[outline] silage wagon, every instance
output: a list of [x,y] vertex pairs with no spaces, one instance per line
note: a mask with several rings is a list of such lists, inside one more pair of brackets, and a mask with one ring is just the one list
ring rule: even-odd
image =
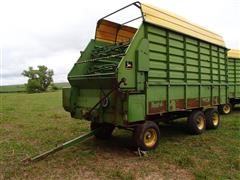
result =
[[[228,103],[227,72],[227,51],[222,37],[201,27],[191,23],[180,17],[164,10],[138,2],[135,2],[102,18],[97,22],[95,38],[91,40],[69,73],[68,78],[71,88],[63,88],[63,108],[69,112],[73,118],[90,121],[91,130],[95,130],[94,135],[98,138],[108,138],[116,127],[133,130],[134,144],[143,150],[152,150],[158,145],[160,136],[158,122],[162,121],[166,122],[183,117],[187,117],[187,124],[189,131],[193,134],[202,134],[206,128],[215,129],[219,126],[220,120],[216,107]],[[128,8],[134,8],[140,15],[122,23],[118,23],[108,19],[112,16]],[[128,25],[138,20],[142,21],[138,27],[132,27]]]
[[240,103],[240,50],[236,50],[232,49],[229,51],[228,52],[228,76],[229,94],[229,101],[231,104],[233,106]]
[[238,50],[232,49],[228,51],[228,59],[227,63],[228,67],[228,74],[227,72],[228,78],[228,93],[229,103],[222,105],[219,106],[219,111],[223,114],[229,114],[235,105],[240,103],[240,50]]

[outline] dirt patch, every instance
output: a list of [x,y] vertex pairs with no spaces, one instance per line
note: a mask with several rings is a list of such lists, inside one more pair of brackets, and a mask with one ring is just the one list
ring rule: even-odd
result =
[[175,165],[159,161],[159,159],[156,159],[150,155],[143,157],[139,157],[134,153],[128,149],[116,148],[112,147],[111,150],[109,148],[105,148],[101,146],[96,151],[96,155],[94,159],[91,163],[93,163],[95,167],[94,169],[100,177],[114,178],[125,179],[144,179],[148,180],[157,179],[157,180],[162,179],[195,179],[194,175],[188,171],[182,168]]

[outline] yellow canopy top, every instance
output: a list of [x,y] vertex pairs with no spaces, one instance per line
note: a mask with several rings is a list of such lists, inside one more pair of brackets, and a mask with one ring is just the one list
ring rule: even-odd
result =
[[127,26],[119,24],[103,19],[102,19],[98,21],[98,22],[96,30],[96,40],[102,41],[110,43],[114,43],[125,42],[129,41],[133,36],[135,33],[137,29]]
[[185,19],[167,11],[149,5],[143,4],[141,2],[142,13],[143,11],[144,21],[145,21],[149,23],[164,27],[181,33],[189,35],[217,45],[226,47],[224,41],[222,37],[199,26],[191,23],[186,20]]
[[228,56],[229,58],[233,58],[240,59],[240,50],[232,49],[228,51]]
[[[197,25],[191,23],[186,20],[185,19],[167,11],[145,4],[139,2],[135,2],[116,11],[104,17],[98,21],[96,30],[96,34],[95,38],[98,40],[107,42],[112,43],[125,42],[130,40],[134,35],[137,29],[126,25],[126,23],[120,24],[104,19],[132,5],[136,6],[141,10],[143,21],[149,23],[162,27],[175,31],[209,42],[217,45],[225,47],[224,39],[220,36]],[[129,21],[130,22],[133,20]]]

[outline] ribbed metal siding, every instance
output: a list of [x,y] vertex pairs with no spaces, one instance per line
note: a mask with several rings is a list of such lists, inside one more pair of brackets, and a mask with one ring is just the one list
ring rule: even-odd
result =
[[[151,25],[147,25],[146,32],[149,43],[149,47],[150,69],[148,75],[148,101],[166,101],[167,107],[167,112],[176,109],[170,105],[175,100],[184,99],[185,108],[188,109],[188,99],[193,98],[199,99],[199,107],[201,107],[201,98],[210,98],[210,105],[214,105],[213,100],[213,96],[218,98],[218,103],[222,103],[226,102],[227,96],[227,89],[226,85],[227,81],[226,70],[227,72],[226,55],[226,48],[215,45],[190,37],[162,28]],[[161,94],[158,97],[157,93]],[[192,91],[198,91],[196,92],[190,92]]]
[[228,75],[229,91],[229,98],[240,98],[240,59],[228,58]]

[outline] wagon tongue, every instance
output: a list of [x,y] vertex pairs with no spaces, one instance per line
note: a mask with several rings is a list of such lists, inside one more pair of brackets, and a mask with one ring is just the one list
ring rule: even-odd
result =
[[97,129],[96,129],[88,133],[75,138],[64,143],[60,145],[59,145],[56,147],[43,153],[32,157],[28,157],[28,158],[22,160],[21,162],[25,164],[31,163],[32,162],[36,162],[41,160],[44,159],[50,155],[55,153],[64,149],[80,143],[83,142],[91,137],[98,131],[99,131],[100,128],[99,128]]

